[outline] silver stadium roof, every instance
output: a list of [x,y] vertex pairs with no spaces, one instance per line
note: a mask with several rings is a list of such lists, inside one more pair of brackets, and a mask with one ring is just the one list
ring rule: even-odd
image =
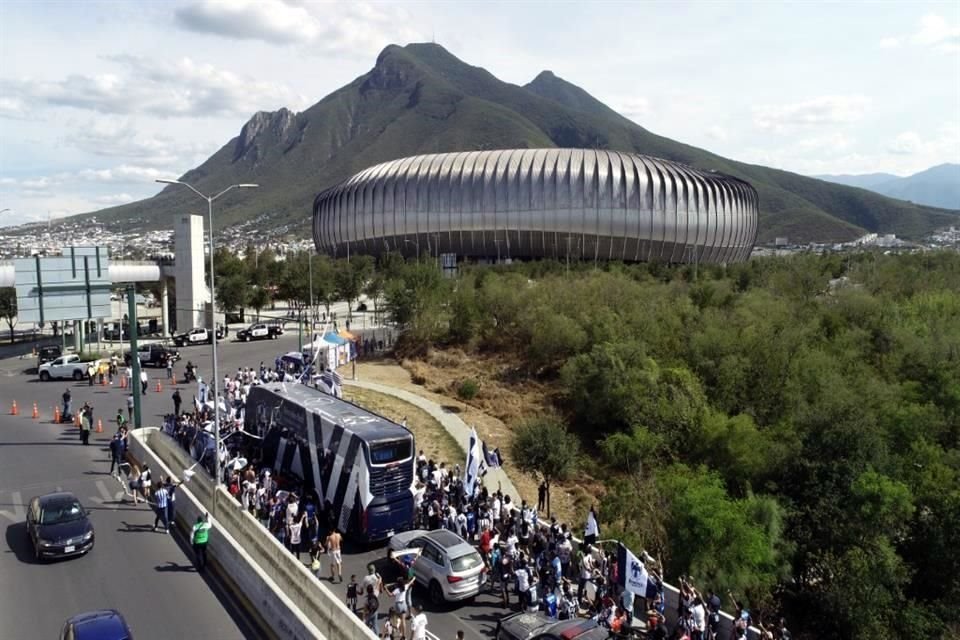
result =
[[391,250],[409,256],[449,254],[474,259],[534,258],[721,263],[747,260],[757,237],[758,195],[752,185],[733,177],[643,155],[588,149],[517,149],[435,154],[403,158],[374,166],[317,195],[313,205],[313,235],[318,250],[341,258],[351,252],[375,255]]

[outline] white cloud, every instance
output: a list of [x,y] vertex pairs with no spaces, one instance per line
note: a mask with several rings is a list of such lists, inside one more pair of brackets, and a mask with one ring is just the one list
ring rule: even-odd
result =
[[899,134],[887,148],[888,152],[899,155],[909,155],[918,151],[922,145],[922,141],[919,135],[912,131],[907,131]]
[[218,148],[219,144],[208,142],[182,142],[165,135],[145,133],[139,130],[131,119],[111,116],[97,118],[72,125],[69,133],[64,139],[65,143],[84,152],[99,156],[128,159],[134,159],[140,164],[159,166],[191,166],[195,161],[205,159]]
[[94,198],[94,201],[99,204],[110,205],[115,205],[124,204],[133,201],[135,198],[129,194],[125,193],[121,193],[119,194],[114,194],[101,196]]
[[706,132],[707,137],[711,139],[723,142],[727,140],[729,136],[727,130],[722,127],[718,125],[712,125]]
[[309,3],[292,0],[234,0],[227,2],[216,0],[200,0],[175,11],[175,22],[186,30],[240,40],[256,40],[279,45],[306,45],[313,51],[336,54],[362,55],[376,52],[387,43],[422,40],[421,34],[405,25],[414,23],[405,12],[392,5],[375,6],[363,2]]
[[842,151],[850,148],[853,141],[847,136],[842,133],[833,133],[828,135],[807,137],[802,139],[797,143],[799,148],[806,150],[822,150]]
[[37,107],[66,107],[108,114],[145,114],[162,118],[179,117],[214,117],[230,115],[248,116],[259,110],[272,110],[285,106],[297,111],[307,104],[306,98],[282,84],[254,79],[184,57],[171,64],[136,56],[116,55],[105,58],[123,69],[124,74],[105,73],[94,75],[71,74],[59,81],[12,80],[0,79],[0,91],[10,102],[7,108],[0,104],[0,115],[29,111]]
[[845,124],[858,121],[867,109],[870,101],[865,96],[853,95],[849,96],[822,96],[796,103],[776,105],[763,105],[754,108],[754,124],[761,129],[782,132],[800,127],[840,124]]
[[922,16],[915,31],[910,34],[883,38],[880,42],[880,46],[884,48],[897,48],[907,41],[915,45],[929,47],[944,53],[955,53],[960,52],[960,26],[953,25],[940,15],[934,14],[927,14]]
[[116,167],[105,169],[88,169],[80,171],[75,175],[81,180],[99,182],[113,182],[126,183],[149,182],[159,178],[169,177],[169,172],[150,167],[123,164]]
[[919,28],[913,35],[913,41],[921,45],[931,46],[945,53],[954,53],[960,51],[960,26],[952,25],[941,16],[934,14],[928,14],[921,17]]

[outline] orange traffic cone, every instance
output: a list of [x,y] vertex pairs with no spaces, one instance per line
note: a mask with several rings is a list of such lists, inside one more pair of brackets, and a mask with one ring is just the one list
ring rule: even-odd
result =
[[54,418],[54,422],[58,424],[60,423],[61,416],[59,408],[59,406],[55,406],[53,413]]
[[15,400],[12,403],[10,414],[15,416],[20,414],[19,413],[19,412],[17,404]]
[[101,379],[101,386],[106,386],[107,384],[107,377],[105,376],[104,375]]
[[160,381],[158,378],[156,385],[156,392],[161,392],[162,390],[162,386]]
[[98,421],[96,429],[96,433],[103,433],[102,420],[103,419],[98,419]]
[[76,427],[80,427],[81,423],[81,419],[79,413],[79,411],[75,416],[74,420],[74,424]]
[[32,418],[35,420],[39,418],[39,414],[38,407],[36,402],[34,402],[33,405],[32,414]]
[[120,379],[120,388],[124,390],[127,386],[127,380],[125,375],[122,375]]
[[176,374],[172,374],[172,384],[175,385],[177,384]]

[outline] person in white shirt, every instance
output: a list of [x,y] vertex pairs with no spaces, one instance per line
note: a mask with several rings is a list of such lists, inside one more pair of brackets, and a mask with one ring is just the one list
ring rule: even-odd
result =
[[514,573],[516,580],[517,591],[519,595],[521,612],[529,606],[530,574],[525,564],[519,564]]
[[493,502],[491,506],[491,515],[493,520],[496,525],[499,525],[501,517],[501,511],[502,505],[500,500],[498,496],[494,496]]
[[599,527],[595,509],[592,505],[588,514],[584,534],[584,545],[595,545],[599,534]]
[[427,618],[419,606],[414,606],[412,609],[412,617],[411,626],[412,640],[426,640],[427,636]]

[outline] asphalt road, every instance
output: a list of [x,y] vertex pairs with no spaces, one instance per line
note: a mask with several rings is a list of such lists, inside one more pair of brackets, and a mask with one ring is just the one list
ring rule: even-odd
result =
[[[88,400],[104,423],[104,432],[95,439],[100,446],[115,429],[113,420],[118,408],[126,408],[124,393],[120,388],[93,386],[64,380],[42,383],[25,373],[35,362],[13,358],[0,361],[0,411],[8,415],[11,400],[16,398],[22,412],[18,418],[0,415],[0,509],[10,511],[10,503],[24,504],[32,495],[62,487],[76,492],[83,502],[95,508],[98,543],[89,557],[39,568],[25,561],[30,548],[22,531],[22,513],[0,519],[15,528],[7,530],[7,549],[0,572],[0,592],[17,593],[15,598],[0,599],[0,621],[26,619],[17,629],[27,629],[44,614],[53,613],[51,628],[73,613],[98,606],[114,606],[129,614],[138,637],[229,638],[242,637],[244,631],[231,618],[217,602],[217,589],[189,570],[189,552],[161,534],[137,531],[137,525],[152,524],[153,516],[142,507],[114,504],[119,485],[107,475],[93,475],[109,468],[108,456],[99,446],[81,447],[75,430],[52,426],[49,418],[65,387],[70,387],[75,408]],[[414,590],[414,603],[424,602],[430,635],[441,640],[453,640],[461,628],[468,640],[492,638],[498,620],[508,613],[491,595],[483,594],[471,602],[437,608],[426,604],[426,592]],[[270,367],[277,355],[298,348],[297,335],[289,333],[276,341],[233,343],[234,329],[228,339],[218,345],[219,375],[234,374],[239,367],[258,367],[261,360]],[[344,599],[351,573],[362,579],[368,563],[374,561],[387,579],[386,546],[351,550],[348,540],[344,555],[344,584],[326,584]],[[173,407],[164,369],[149,369],[150,389],[143,399],[144,425],[156,425]],[[202,378],[211,379],[210,346],[181,347],[182,360],[174,368],[179,377],[188,359],[198,366]],[[185,405],[192,400],[196,385],[180,386]],[[39,424],[29,419],[33,401],[38,403],[42,416]],[[37,575],[44,576],[25,591],[12,588]],[[54,603],[64,602],[63,608],[50,608],[50,593],[55,594]],[[381,611],[387,612],[389,598],[381,598]],[[108,556],[107,549],[116,547],[126,550]],[[54,632],[37,634],[32,637],[52,637]],[[80,568],[95,563],[95,572]],[[159,610],[152,602],[155,597],[161,598]],[[155,392],[158,378],[164,390]],[[8,573],[7,563],[17,570]]]
[[[138,639],[203,638],[256,638],[245,618],[219,585],[194,571],[186,544],[178,537],[151,532],[154,514],[142,504],[124,503],[121,485],[107,473],[110,459],[104,448],[113,430],[108,426],[85,447],[80,444],[77,429],[50,423],[53,401],[70,383],[39,383],[17,371],[27,360],[0,360],[0,399],[3,409],[0,419],[0,526],[5,531],[0,566],[0,638],[58,638],[63,621],[77,613],[102,608],[116,608],[123,613]],[[91,512],[96,534],[95,548],[85,556],[38,564],[33,559],[33,550],[25,529],[25,507],[32,496],[61,489],[72,491]],[[114,404],[123,405],[118,391],[79,387],[73,389],[75,401],[91,400],[103,413]],[[38,422],[30,419],[34,398],[43,405],[44,419]],[[10,404],[15,398],[22,409],[20,416],[9,416]]]

